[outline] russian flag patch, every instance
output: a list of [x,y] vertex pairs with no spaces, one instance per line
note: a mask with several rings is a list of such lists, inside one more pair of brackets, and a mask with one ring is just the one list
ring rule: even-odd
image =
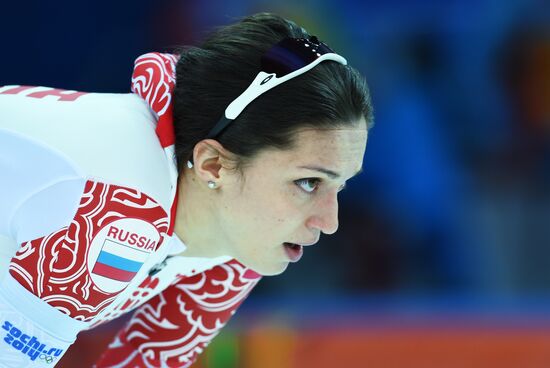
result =
[[153,225],[143,220],[132,218],[124,218],[112,222],[101,229],[92,241],[88,261],[88,270],[95,285],[103,291],[110,293],[118,292],[124,289],[136,275],[152,253],[156,250],[160,240],[160,234]]
[[123,244],[108,240],[106,240],[99,254],[99,256],[91,273],[123,282],[128,282],[132,280],[135,275],[139,270],[147,258],[150,253],[136,249],[131,248]]

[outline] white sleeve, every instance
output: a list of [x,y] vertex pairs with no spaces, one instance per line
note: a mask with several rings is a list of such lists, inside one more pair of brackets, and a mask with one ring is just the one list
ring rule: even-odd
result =
[[79,331],[86,327],[86,323],[75,320],[68,316],[63,314],[24,289],[12,277],[7,277],[1,282],[0,297],[0,336],[4,342],[0,345],[0,366],[13,368],[28,367],[53,367],[60,359],[74,341]]
[[84,178],[76,167],[65,157],[51,148],[37,141],[10,130],[3,129],[0,121],[0,234],[16,240],[19,244],[23,241],[40,236],[66,225],[71,219],[77,207],[81,192],[84,186]]
[[9,241],[0,241],[0,246],[9,248],[0,250],[0,340],[0,367],[52,367],[75,340],[78,332],[86,327],[85,323],[74,319],[52,307],[19,284],[8,272],[8,266],[13,256],[24,242],[46,235],[69,224],[75,213],[85,184],[85,179],[68,159],[48,146],[12,130],[2,129],[0,120],[0,235]]

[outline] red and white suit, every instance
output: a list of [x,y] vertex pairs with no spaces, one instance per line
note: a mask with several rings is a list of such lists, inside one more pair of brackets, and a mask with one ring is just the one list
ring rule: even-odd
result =
[[188,367],[225,324],[259,279],[259,275],[227,256],[212,259],[183,257],[186,247],[173,232],[177,185],[171,103],[176,58],[171,55],[152,53],[137,58],[132,79],[132,94],[85,93],[44,87],[12,86],[0,87],[0,339],[0,366],[13,367],[53,366],[75,340],[78,333],[135,309],[132,319],[118,334],[98,363],[97,367]]

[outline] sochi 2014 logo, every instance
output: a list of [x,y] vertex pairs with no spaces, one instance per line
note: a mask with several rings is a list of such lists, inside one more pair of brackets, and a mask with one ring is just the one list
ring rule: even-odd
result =
[[16,327],[10,321],[3,321],[2,329],[8,332],[7,333],[3,340],[10,346],[24,354],[29,356],[32,361],[35,361],[37,358],[47,364],[51,364],[58,360],[63,352],[63,349],[53,348],[47,348],[45,344],[40,342],[37,337],[26,334]]

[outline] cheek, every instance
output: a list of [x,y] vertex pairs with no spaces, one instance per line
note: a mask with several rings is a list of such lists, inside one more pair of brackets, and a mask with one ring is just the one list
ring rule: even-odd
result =
[[281,236],[287,236],[283,233],[288,229],[295,228],[302,217],[298,200],[297,193],[293,193],[292,190],[281,185],[280,187],[262,190],[251,190],[241,197],[239,205],[247,215],[246,217],[249,228],[248,230],[252,232],[258,237],[263,237],[277,233]]

